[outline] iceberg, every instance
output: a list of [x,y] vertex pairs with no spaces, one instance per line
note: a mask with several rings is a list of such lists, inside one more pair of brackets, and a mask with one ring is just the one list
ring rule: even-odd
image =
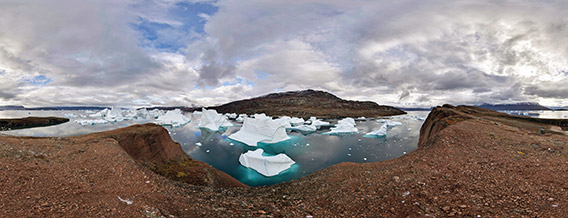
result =
[[355,122],[353,118],[347,118],[340,120],[336,126],[330,129],[331,131],[323,133],[324,134],[347,134],[356,133],[359,131],[358,130],[355,126]]
[[277,119],[274,120],[280,123],[280,124],[286,128],[290,128],[293,126],[290,123],[290,119],[292,118],[286,116],[282,117],[281,117]]
[[383,124],[378,130],[375,130],[364,135],[364,137],[372,138],[374,137],[378,138],[379,137],[385,137],[387,135],[387,131],[388,129],[387,124]]
[[301,125],[305,123],[305,120],[302,118],[292,117],[290,120],[290,124],[294,126],[297,125]]
[[236,119],[237,118],[237,114],[235,113],[226,113],[225,116],[229,119]]
[[357,120],[363,121],[367,119],[368,118],[361,116],[363,117],[358,117]]
[[243,127],[237,132],[229,136],[230,139],[241,142],[250,146],[257,146],[257,142],[270,143],[275,143],[287,140],[291,138],[286,134],[286,129],[281,122],[269,119],[245,118],[244,119]]
[[260,114],[255,114],[252,116],[256,119],[265,119],[272,120],[272,117],[265,115],[267,114],[262,113]]
[[156,123],[160,125],[166,125],[174,127],[180,127],[185,125],[190,122],[190,119],[183,115],[180,109],[176,109],[172,111],[168,111],[163,115],[158,117],[155,122]]
[[251,168],[263,175],[268,177],[275,176],[279,174],[283,171],[290,168],[295,162],[289,157],[285,154],[279,154],[275,156],[262,156],[264,150],[259,148],[253,151],[249,151],[245,153],[240,155],[239,160],[240,164],[247,168]]
[[313,132],[317,131],[318,128],[314,125],[298,125],[300,126],[295,126],[290,128],[290,129],[295,131],[304,133]]
[[203,108],[199,120],[199,124],[198,124],[200,128],[206,128],[214,131],[218,131],[220,127],[229,127],[234,125],[223,115],[219,114],[218,114],[216,110],[208,110]]
[[319,120],[315,117],[309,117],[311,118],[304,123],[309,124],[315,126],[316,126],[317,130],[318,129],[322,126],[330,126],[330,123],[328,122],[324,122],[326,121]]
[[246,114],[239,114],[239,115],[236,119],[236,121],[240,123],[244,122],[244,119],[248,117]]
[[403,124],[400,122],[387,120],[385,123],[389,129],[390,128],[397,126],[401,126]]
[[338,121],[338,124],[346,124],[354,126],[356,125],[355,120],[353,118],[349,118],[349,117]]
[[103,124],[108,123],[108,121],[101,119],[96,119],[94,120],[75,120],[75,122],[83,126],[99,124]]

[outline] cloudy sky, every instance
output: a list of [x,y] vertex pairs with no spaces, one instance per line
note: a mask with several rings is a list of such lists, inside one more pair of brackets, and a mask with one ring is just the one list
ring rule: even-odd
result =
[[55,105],[100,105],[133,106],[160,105],[212,105],[274,92],[312,88],[329,91],[343,98],[358,100],[370,100],[389,105],[426,107],[445,103],[466,104],[487,102],[494,103],[531,101],[550,106],[568,106],[568,19],[565,15],[568,8],[568,1],[562,0],[458,0],[454,1],[418,0],[307,0],[301,1],[279,0],[186,1],[176,0],[0,0],[0,105],[50,106]]

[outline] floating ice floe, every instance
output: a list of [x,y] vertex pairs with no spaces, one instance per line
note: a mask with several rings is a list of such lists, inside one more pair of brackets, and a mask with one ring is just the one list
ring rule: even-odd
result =
[[305,123],[305,120],[303,118],[293,117],[290,120],[290,124],[293,126],[297,125],[301,125]]
[[347,124],[355,126],[356,124],[354,119],[349,117],[338,121],[338,124]]
[[283,171],[290,168],[295,162],[289,157],[285,154],[279,154],[275,156],[263,156],[263,149],[258,148],[254,151],[249,151],[245,153],[240,155],[239,160],[240,164],[247,168],[251,168],[263,175],[268,177],[277,175]]
[[361,116],[363,117],[360,117],[356,118],[356,120],[363,121],[367,119],[368,118]]
[[347,134],[356,133],[359,131],[358,130],[355,126],[355,122],[353,118],[347,118],[340,120],[336,126],[330,129],[331,131],[323,133],[324,134]]
[[156,123],[160,125],[163,125],[175,127],[180,127],[185,125],[190,122],[189,118],[183,115],[180,109],[176,109],[172,111],[168,111],[163,115],[158,117],[155,122]]
[[202,128],[206,128],[214,131],[218,131],[220,127],[229,127],[234,125],[223,115],[219,114],[218,114],[216,110],[212,110],[202,109],[201,115],[199,119],[199,127]]
[[[75,122],[84,125],[89,125],[102,124],[110,122],[119,122],[127,120],[136,119],[139,117],[140,112],[135,109],[126,110],[122,110],[117,108],[112,108],[110,109],[106,108],[98,112],[88,115],[89,117],[95,119],[89,120],[75,120]],[[66,116],[77,117],[79,116],[72,114],[66,114]],[[143,114],[145,110],[141,112]],[[85,115],[80,117],[86,117]]]
[[318,128],[314,125],[301,125],[297,126],[291,127],[288,129],[303,133],[316,132]]
[[229,119],[236,119],[237,118],[237,114],[235,113],[226,113],[225,116]]
[[384,123],[386,124],[388,128],[391,128],[397,126],[402,126],[402,123],[401,122],[386,120],[388,121]]
[[103,124],[108,123],[108,121],[100,119],[96,119],[94,120],[75,120],[75,122],[83,126],[99,124]]
[[[315,119],[311,119],[310,117],[310,125],[314,126],[318,129],[322,126],[330,126],[330,123],[328,122]],[[311,117],[314,118],[316,117]]]
[[242,128],[237,132],[229,136],[230,139],[238,141],[246,144],[250,146],[257,146],[257,142],[270,143],[275,143],[291,139],[286,133],[286,129],[281,122],[270,119],[254,118],[244,118],[244,122]]
[[364,135],[364,137],[371,138],[373,138],[386,137],[388,128],[387,125],[388,124],[383,124],[379,129],[375,130]]
[[239,114],[239,115],[236,119],[236,121],[240,123],[244,122],[244,119],[248,117],[246,114]]
[[63,115],[65,116],[63,117],[70,118],[76,118],[80,116],[73,114],[75,113],[67,113]]

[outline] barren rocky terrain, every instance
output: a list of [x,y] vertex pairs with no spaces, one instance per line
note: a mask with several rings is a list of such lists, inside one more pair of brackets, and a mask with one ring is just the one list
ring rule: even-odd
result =
[[362,164],[350,163],[338,164],[295,181],[267,187],[245,187],[204,164],[183,164],[189,158],[182,155],[161,127],[154,125],[141,125],[107,132],[67,138],[40,138],[0,136],[0,210],[3,217],[305,217],[309,216],[318,217],[568,217],[568,137],[562,120],[551,121],[512,116],[480,108],[446,105],[434,109],[422,127],[419,148],[407,155],[389,161]]
[[67,122],[70,120],[66,118],[50,117],[25,117],[27,118],[7,119],[0,119],[0,131],[6,130],[17,129],[48,126],[55,125]]

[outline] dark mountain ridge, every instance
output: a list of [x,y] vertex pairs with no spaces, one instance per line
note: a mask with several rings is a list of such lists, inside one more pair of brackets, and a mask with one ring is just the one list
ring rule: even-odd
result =
[[270,116],[289,116],[306,117],[315,116],[321,118],[361,117],[360,116],[370,117],[387,116],[404,114],[407,113],[395,107],[380,105],[371,101],[357,101],[345,100],[327,92],[308,89],[308,90],[274,93],[254,98],[236,101],[218,106],[208,107],[208,109],[214,109],[221,113],[242,113],[247,114],[264,113]]
[[494,110],[551,110],[550,108],[543,106],[538,103],[532,102],[520,102],[522,103],[502,104],[491,104],[485,103],[477,106],[479,107]]

